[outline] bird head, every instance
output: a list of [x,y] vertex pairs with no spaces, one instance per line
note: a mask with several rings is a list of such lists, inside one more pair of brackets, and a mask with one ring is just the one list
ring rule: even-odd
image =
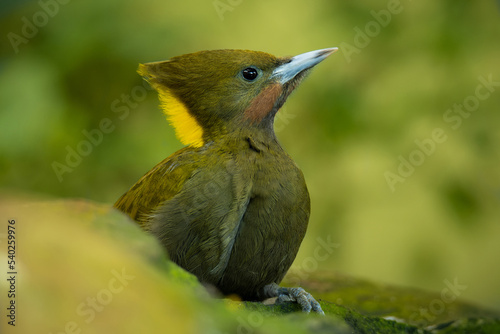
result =
[[165,61],[140,64],[138,71],[158,92],[162,107],[169,120],[174,127],[178,138],[186,145],[201,147],[205,143],[243,128],[253,128],[274,134],[273,129],[274,116],[284,103],[289,95],[309,71],[313,67],[338,49],[336,47],[308,52],[294,57],[278,57],[262,52],[243,50],[220,50],[202,51],[175,57]]

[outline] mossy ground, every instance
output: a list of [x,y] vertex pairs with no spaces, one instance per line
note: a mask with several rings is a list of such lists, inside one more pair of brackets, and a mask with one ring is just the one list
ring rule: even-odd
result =
[[[271,303],[245,302],[211,298],[195,277],[168,261],[160,245],[126,217],[109,206],[83,200],[24,203],[1,200],[0,205],[0,226],[5,232],[8,220],[16,219],[16,236],[19,246],[16,253],[18,280],[16,288],[18,293],[16,326],[10,326],[4,320],[0,324],[1,333],[212,333],[216,334],[235,333],[482,333],[500,333],[500,314],[455,299],[443,301],[442,294],[369,282],[333,272],[316,272],[300,284],[320,301],[326,316],[301,313],[297,305],[288,303],[278,305]],[[441,301],[445,308],[426,317],[420,315],[421,309],[430,311]],[[7,294],[1,292],[2,304],[7,303]]]

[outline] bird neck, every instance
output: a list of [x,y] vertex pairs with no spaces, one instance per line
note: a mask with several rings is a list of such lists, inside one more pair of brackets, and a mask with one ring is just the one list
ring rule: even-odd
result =
[[272,126],[264,126],[261,124],[245,124],[245,126],[241,126],[234,128],[228,125],[224,129],[205,133],[205,143],[213,143],[218,144],[222,147],[228,147],[237,150],[247,147],[257,152],[272,151],[283,151],[278,141]]

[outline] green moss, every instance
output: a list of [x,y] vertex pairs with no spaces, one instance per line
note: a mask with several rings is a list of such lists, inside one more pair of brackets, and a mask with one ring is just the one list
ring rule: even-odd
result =
[[[73,327],[83,332],[104,333],[174,332],[179,333],[341,333],[420,333],[500,333],[500,314],[458,300],[445,304],[446,309],[441,314],[432,315],[432,321],[423,321],[419,316],[421,309],[429,308],[432,302],[441,298],[440,294],[371,282],[331,272],[312,273],[300,284],[320,301],[326,316],[302,313],[298,305],[291,303],[277,304],[254,302],[241,302],[210,298],[195,277],[168,260],[161,246],[125,216],[108,206],[83,200],[33,203],[14,203],[4,199],[0,204],[0,224],[5,224],[10,219],[15,219],[19,228],[17,236],[22,242],[22,264],[19,285],[20,292],[19,305],[23,305],[22,314],[16,325],[21,332],[60,332]],[[92,312],[88,300],[96,302],[99,312]],[[6,294],[1,294],[0,300],[4,305]]]

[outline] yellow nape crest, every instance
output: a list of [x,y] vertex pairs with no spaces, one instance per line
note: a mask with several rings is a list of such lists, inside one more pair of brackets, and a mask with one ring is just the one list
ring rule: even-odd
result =
[[175,97],[171,91],[163,87],[157,90],[159,91],[159,97],[163,111],[167,117],[168,120],[175,130],[177,138],[185,145],[190,145],[196,147],[200,147],[204,145],[203,136],[203,130],[196,120],[189,112],[187,108],[182,101]]
[[146,65],[141,63],[139,66],[138,73],[146,79],[154,89],[158,91],[160,104],[167,119],[174,128],[178,139],[185,145],[189,145],[195,147],[200,147],[204,145],[203,136],[203,130],[195,118],[189,113],[188,109],[183,102],[176,97],[169,89],[156,82],[154,74],[150,74]]

